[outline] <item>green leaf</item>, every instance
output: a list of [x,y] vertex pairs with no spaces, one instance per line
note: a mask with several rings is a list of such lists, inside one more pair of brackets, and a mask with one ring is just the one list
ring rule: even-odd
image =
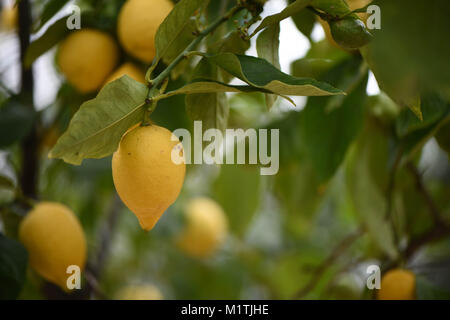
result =
[[443,125],[450,119],[450,103],[445,102],[442,98],[434,94],[430,94],[423,97],[421,105],[422,107],[423,122],[417,119],[410,110],[406,109],[400,114],[397,120],[396,125],[397,134],[404,154],[408,156],[411,156],[423,146],[439,129]]
[[25,105],[20,102],[16,97],[12,97],[0,107],[0,148],[7,147],[23,139],[30,131],[33,125],[35,119],[36,113]]
[[145,85],[134,80],[126,76],[122,77],[106,85],[100,92],[97,97],[82,104],[79,110],[73,117],[66,132],[60,138],[54,147],[50,152],[49,157],[62,159],[66,162],[77,165],[81,164],[82,160],[88,158],[103,158],[113,153],[117,148],[121,138],[126,130],[143,119],[145,108],[145,101],[148,89]]
[[13,201],[16,193],[15,190],[15,186],[13,181],[9,178],[5,176],[1,175],[0,176],[0,207]]
[[[256,44],[257,52],[259,58],[266,60],[278,69],[280,69],[279,56],[279,38],[280,28],[279,24],[273,24],[260,33],[257,39]],[[272,107],[276,100],[276,96],[269,94],[265,94],[266,104],[269,110]]]
[[[420,118],[420,110],[419,97],[428,92],[435,92],[444,96],[446,100],[450,100],[450,65],[447,60],[450,55],[450,46],[447,41],[450,24],[448,17],[450,13],[450,2],[445,0],[415,1],[402,0],[392,1],[375,0],[372,4],[380,6],[382,14],[382,30],[371,30],[374,37],[370,44],[363,49],[362,53],[374,74],[381,89],[389,95],[399,106],[408,106]],[[408,14],[398,14],[407,8]]]
[[349,57],[349,54],[343,50],[337,48],[330,44],[328,40],[325,39],[321,41],[312,43],[310,49],[304,58],[294,61],[291,66],[291,75],[298,77],[306,77],[318,79],[327,71],[345,59]]
[[[229,220],[231,230],[238,235],[243,236],[256,212],[260,202],[260,188],[261,178],[259,168],[255,166],[233,165],[222,165],[220,174],[214,185],[215,197],[223,208]],[[245,199],[245,201],[237,201],[237,199]]]
[[280,69],[279,56],[279,38],[280,28],[279,24],[273,24],[260,33],[256,41],[256,47],[259,58],[266,60],[273,65],[278,69]]
[[217,92],[237,92],[235,93],[244,92],[269,92],[262,88],[258,88],[250,86],[240,85],[232,85],[226,84],[222,82],[206,79],[196,79],[192,81],[192,82],[172,91],[166,93],[163,98],[173,97],[171,96],[182,94],[210,93]]
[[[312,42],[311,36],[316,20],[315,14],[312,11],[308,10],[301,10],[301,11],[293,15],[292,14],[292,18],[299,31],[304,35]],[[294,2],[294,0],[290,0],[289,2],[290,4]]]
[[35,29],[38,30],[44,25],[57,13],[70,1],[68,0],[49,0],[45,5],[43,10],[40,16],[40,21],[39,26]]
[[210,51],[214,53],[221,53],[230,52],[236,54],[243,54],[249,49],[251,44],[249,39],[243,38],[241,33],[238,29],[228,33],[225,37],[211,45]]
[[177,42],[184,45],[187,40],[185,30],[192,26],[191,18],[194,14],[202,5],[207,0],[182,0],[177,3],[173,9],[159,27],[156,33],[155,37],[156,55],[154,61],[155,66],[161,58],[173,58],[173,55],[181,49]]
[[334,16],[341,16],[346,14],[350,12],[350,8],[345,0],[312,0],[311,4],[314,8],[319,9],[319,10]]
[[346,85],[349,75],[353,82],[349,88],[353,87],[347,96],[343,96],[344,99],[335,102],[331,97],[315,97],[309,98],[307,105],[301,113],[301,128],[302,136],[305,141],[306,149],[308,155],[316,170],[317,174],[322,182],[328,180],[336,171],[342,162],[349,146],[360,130],[364,119],[364,108],[366,97],[367,75],[353,79],[353,74],[358,72],[360,65],[360,60],[351,59],[344,62],[333,69],[327,74],[328,80]]
[[194,34],[197,30],[196,22],[194,18],[191,18],[186,24],[173,42],[168,48],[165,54],[162,59],[166,64],[170,64],[192,41],[195,37]]
[[449,154],[450,154],[450,120],[448,117],[447,120],[443,124],[435,136],[439,146]]
[[[215,92],[211,93],[191,94],[186,96],[186,100],[185,101],[188,114],[192,120],[198,120],[202,121],[204,130],[215,128],[223,131],[227,125],[229,110],[228,102],[224,92]],[[202,59],[199,63],[194,71],[194,77],[202,77],[214,79],[219,77],[217,67],[209,62],[207,59]]]
[[0,188],[14,188],[14,182],[10,179],[9,178],[2,175],[0,175]]
[[70,30],[67,28],[66,24],[67,16],[60,19],[47,29],[45,33],[39,38],[32,42],[28,48],[24,59],[25,65],[28,69],[32,65],[35,60],[50,49],[64,38],[64,36],[68,34]]
[[258,26],[252,34],[252,36],[254,35],[261,30],[271,25],[279,22],[291,16],[296,14],[305,8],[309,5],[310,5],[312,0],[296,0],[296,1],[289,5],[279,13],[269,16],[263,19],[263,20]]
[[16,299],[18,296],[22,288],[25,281],[28,256],[26,249],[18,242],[14,240],[6,238],[4,235],[0,234],[0,284],[1,282],[0,291],[0,299]]
[[264,89],[275,94],[282,95],[305,96],[323,96],[344,94],[344,92],[326,83],[308,78],[297,78],[284,73],[279,70],[264,59],[242,55],[237,55],[230,53],[222,53],[215,55],[207,55],[208,59],[232,75],[240,79],[250,85],[257,88]]
[[443,289],[432,283],[429,280],[422,276],[416,276],[416,291],[417,299],[422,300],[450,300],[450,291]]
[[427,127],[439,121],[444,117],[450,112],[450,104],[444,102],[440,97],[433,95],[428,95],[422,99],[421,107],[422,111],[422,116],[423,120],[419,120],[416,116],[411,110],[407,109],[403,109],[398,117],[396,121],[396,131],[398,137],[403,137],[414,132]]
[[347,189],[355,214],[357,214],[376,246],[391,259],[395,259],[398,254],[394,240],[393,230],[386,215],[387,205],[383,191],[386,187],[385,180],[380,184],[379,179],[386,177],[388,174],[387,164],[388,160],[388,142],[384,132],[380,131],[376,124],[366,121],[366,127],[356,144],[351,150],[347,158],[346,168],[347,178],[346,176]]
[[[210,48],[210,52],[215,53],[224,53],[228,52],[236,54],[244,54],[250,47],[250,40],[243,38],[241,32],[238,30],[236,30],[231,32],[226,36],[212,45]],[[222,70],[220,72],[223,82],[227,83],[232,80],[233,77],[228,73]]]

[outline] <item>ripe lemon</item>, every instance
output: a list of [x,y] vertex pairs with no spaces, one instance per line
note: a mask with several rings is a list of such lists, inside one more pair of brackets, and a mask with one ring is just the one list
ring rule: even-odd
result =
[[98,90],[103,84],[105,80],[111,73],[114,69],[118,61],[119,52],[116,44],[112,37],[103,32],[91,29],[84,29],[71,33],[60,45],[57,62],[62,72],[73,86],[82,93],[92,92]]
[[200,258],[210,256],[218,249],[225,239],[227,233],[228,225],[225,213],[219,205],[214,201],[208,198],[199,197],[192,200],[188,203],[185,209],[186,225],[178,239],[178,244],[183,251],[189,255]]
[[120,290],[117,295],[117,300],[163,300],[163,296],[159,289],[152,285],[141,285],[137,286],[132,286],[126,287]]
[[118,19],[118,36],[121,44],[128,53],[146,63],[151,62],[155,55],[155,48],[154,41],[156,32],[159,26],[172,9],[174,5],[168,0],[128,0],[121,9]]
[[112,171],[114,183],[119,196],[125,204],[137,217],[142,228],[147,231],[152,229],[163,213],[178,197],[184,180],[185,172],[185,163],[176,164],[172,159],[172,153],[184,158],[182,144],[169,130],[155,125],[149,126],[139,126],[129,129],[122,138],[118,149],[114,154],[112,160]]
[[18,7],[17,5],[13,7],[4,7],[1,11],[1,20],[0,20],[2,28],[6,30],[13,30],[17,28],[18,22]]
[[84,268],[86,259],[86,240],[81,225],[71,210],[62,204],[51,202],[41,202],[34,207],[23,220],[19,228],[19,238],[29,252],[29,264],[36,272],[49,281],[60,286],[60,287],[67,290],[66,281],[70,275],[66,273],[67,267],[71,265],[75,265],[79,266],[81,270]]
[[145,75],[142,70],[138,68],[138,67],[131,63],[127,62],[122,65],[118,68],[109,76],[105,82],[105,86],[108,83],[113,81],[123,76],[123,75],[127,75],[138,82],[145,83]]
[[415,294],[415,276],[412,272],[408,270],[399,269],[395,269],[388,272],[382,277],[380,290],[379,290],[377,298],[380,300],[414,300],[416,295]]

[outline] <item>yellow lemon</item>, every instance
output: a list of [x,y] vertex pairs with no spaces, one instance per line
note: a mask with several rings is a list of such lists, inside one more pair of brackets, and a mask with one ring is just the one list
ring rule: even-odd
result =
[[178,244],[183,251],[189,255],[196,257],[206,257],[214,253],[221,245],[225,239],[227,233],[228,225],[226,215],[220,206],[214,200],[207,198],[201,197],[190,200],[185,209],[186,225],[178,239]]
[[57,62],[62,72],[73,86],[82,93],[92,92],[98,90],[103,84],[105,80],[111,73],[117,64],[119,55],[118,48],[113,38],[106,33],[91,29],[83,29],[72,33],[60,44]]
[[32,209],[22,221],[19,230],[19,238],[26,248],[29,254],[29,261],[30,265],[36,272],[49,281],[60,286],[64,289],[67,289],[66,283],[67,279],[70,275],[66,273],[68,265],[77,265],[82,271],[86,261],[86,240],[81,225],[71,210],[62,204],[51,202],[41,202]]
[[159,289],[152,285],[140,285],[138,286],[131,286],[123,288],[117,293],[117,300],[163,300],[163,296]]
[[127,62],[122,65],[118,68],[109,76],[105,82],[105,86],[108,83],[113,81],[123,76],[124,75],[126,75],[139,82],[144,83],[145,83],[145,75],[143,71],[133,64]]
[[415,276],[412,272],[408,270],[399,269],[395,269],[388,272],[382,277],[380,290],[379,290],[377,298],[380,300],[414,300],[416,296],[415,293]]
[[159,26],[172,9],[174,5],[168,0],[128,0],[121,9],[118,19],[118,36],[121,44],[128,53],[146,63],[151,62],[155,55],[155,48],[154,41],[156,32]]
[[16,6],[12,7],[6,7],[2,8],[1,13],[1,26],[6,30],[13,30],[17,28],[18,22],[18,8],[19,7]]
[[114,183],[119,196],[125,204],[137,217],[142,228],[147,231],[153,228],[165,210],[177,199],[184,181],[185,171],[183,148],[178,139],[167,129],[154,125],[148,126],[138,126],[127,131],[120,142],[118,150],[114,153],[112,161],[112,171]]

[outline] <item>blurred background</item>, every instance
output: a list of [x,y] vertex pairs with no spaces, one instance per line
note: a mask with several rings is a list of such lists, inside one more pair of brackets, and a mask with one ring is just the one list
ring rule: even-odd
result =
[[[367,266],[378,265],[383,271],[396,267],[408,268],[417,275],[417,298],[450,298],[450,233],[437,230],[431,212],[437,212],[443,221],[450,220],[450,168],[448,158],[448,100],[432,93],[423,100],[424,122],[418,121],[414,114],[380,90],[377,81],[359,52],[348,52],[331,44],[319,22],[306,16],[284,19],[280,25],[280,70],[295,76],[321,79],[350,93],[346,99],[293,97],[296,107],[279,98],[270,110],[265,107],[264,94],[227,94],[229,109],[228,128],[280,128],[280,170],[276,176],[260,176],[258,167],[243,165],[188,165],[183,189],[177,201],[165,212],[155,228],[148,233],[141,229],[135,216],[122,203],[116,194],[111,173],[111,157],[98,160],[84,160],[81,166],[73,166],[56,159],[48,159],[47,154],[82,103],[95,97],[96,93],[82,94],[67,82],[55,63],[58,45],[52,46],[35,60],[32,66],[32,83],[24,86],[17,22],[7,26],[4,12],[14,7],[14,1],[2,0],[1,5],[0,63],[0,176],[13,184],[0,184],[0,232],[10,239],[17,239],[17,226],[27,211],[26,198],[60,202],[71,208],[79,218],[87,239],[88,263],[83,275],[82,289],[70,294],[45,281],[29,268],[17,298],[22,299],[82,298],[117,299],[128,288],[148,287],[154,296],[171,299],[373,299],[375,292],[366,288]],[[222,207],[228,227],[225,240],[207,256],[195,256],[178,245],[177,240],[185,226],[187,204],[199,197],[207,197]],[[93,0],[69,1],[42,24],[46,6],[51,0],[31,1],[31,42],[41,38],[58,20],[72,13],[71,5],[76,4],[82,9],[82,24],[108,32],[115,38],[117,14],[124,0]],[[192,128],[192,122],[185,110],[184,96],[178,96],[161,101],[152,118],[155,123],[169,129]],[[261,17],[280,12],[287,4],[286,0],[268,0]],[[186,68],[185,75],[173,76],[168,87],[175,88],[186,82],[190,71]],[[32,94],[32,110],[17,98],[25,91]],[[121,61],[133,61],[144,71],[148,67],[121,51]],[[256,56],[256,36],[244,54]],[[35,170],[35,176],[29,180],[22,178],[26,170]],[[17,188],[22,188],[23,198],[17,198]],[[13,101],[16,105],[13,112],[10,106]],[[31,142],[35,151],[29,153]],[[302,24],[309,19],[308,27]]]

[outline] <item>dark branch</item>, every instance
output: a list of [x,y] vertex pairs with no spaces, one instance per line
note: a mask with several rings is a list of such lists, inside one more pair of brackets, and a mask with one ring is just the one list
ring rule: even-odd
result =
[[407,167],[412,174],[414,178],[416,183],[416,187],[418,191],[424,200],[427,206],[435,224],[442,224],[443,220],[440,213],[438,208],[435,203],[425,186],[423,182],[422,175],[417,168],[413,163],[409,162],[407,165]]
[[321,278],[328,268],[330,266],[340,257],[342,253],[346,251],[364,232],[362,229],[358,229],[358,230],[352,233],[347,236],[339,243],[325,260],[318,266],[309,282],[294,295],[293,299],[301,299],[313,289],[317,285]]
[[[31,9],[29,0],[23,0],[18,3],[19,13],[19,32],[20,48],[21,70],[21,83],[20,96],[21,102],[27,106],[31,112],[35,113],[33,98],[34,85],[32,68],[26,68],[24,64],[25,55],[30,43],[31,15]],[[22,151],[22,169],[20,179],[21,188],[25,196],[36,198],[37,194],[38,174],[38,170],[39,166],[38,161],[38,142],[37,121],[28,135],[24,140],[21,147]]]

